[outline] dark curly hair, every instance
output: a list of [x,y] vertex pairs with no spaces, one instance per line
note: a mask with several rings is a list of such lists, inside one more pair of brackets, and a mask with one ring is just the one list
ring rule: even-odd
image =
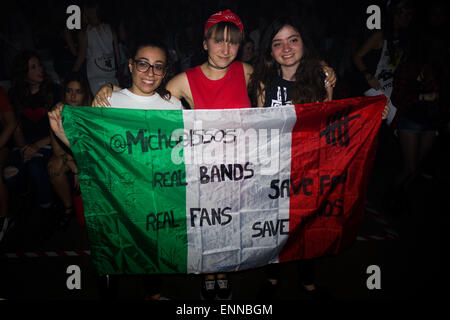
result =
[[[41,61],[37,53],[30,51],[24,51],[17,55],[13,61],[12,74],[12,84],[9,93],[9,97],[16,113],[19,114],[28,106],[32,97],[30,89],[30,85],[27,79],[29,68],[29,60],[35,57],[41,62]],[[45,104],[44,108],[50,109],[53,105],[53,91],[52,82],[43,69],[44,78],[39,87],[39,94],[44,98]]]
[[138,52],[141,48],[148,47],[158,48],[163,51],[166,58],[166,68],[164,76],[160,85],[155,91],[165,100],[171,100],[171,94],[166,88],[167,83],[172,75],[172,62],[167,48],[165,44],[161,41],[154,39],[156,40],[145,40],[141,41],[137,44],[131,57],[131,59],[135,59]]
[[276,19],[268,26],[261,40],[260,47],[260,54],[256,63],[255,68],[250,80],[249,87],[249,93],[252,98],[252,103],[256,102],[255,98],[263,94],[261,87],[261,83],[267,90],[276,75],[281,75],[281,67],[274,59],[271,54],[272,50],[272,41],[276,34],[285,26],[290,26],[299,32],[303,43],[303,55],[301,59],[295,75],[295,84],[292,96],[292,102],[298,104],[316,102],[325,100],[327,96],[327,92],[324,85],[325,76],[322,63],[305,28],[300,25],[297,18],[289,16],[284,16]]

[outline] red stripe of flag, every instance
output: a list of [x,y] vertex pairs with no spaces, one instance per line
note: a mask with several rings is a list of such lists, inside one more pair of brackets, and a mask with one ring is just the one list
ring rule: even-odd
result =
[[[369,176],[376,147],[376,138],[381,121],[381,112],[386,102],[384,96],[347,99],[319,104],[296,105],[297,121],[292,132],[291,166],[290,228],[289,237],[279,256],[279,262],[302,259],[308,259],[328,254],[335,254],[352,243],[355,239],[358,228],[363,216],[367,181]],[[292,186],[299,192],[294,194]]]

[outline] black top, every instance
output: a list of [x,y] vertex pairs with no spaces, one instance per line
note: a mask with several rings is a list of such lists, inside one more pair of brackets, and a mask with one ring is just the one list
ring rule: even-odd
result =
[[289,104],[292,104],[291,100],[293,88],[294,88],[295,82],[282,79],[278,74],[273,80],[270,85],[265,91],[265,102],[264,107],[276,107]]
[[56,85],[52,85],[51,91],[52,93],[52,98],[49,106],[44,95],[40,92],[29,96],[29,98],[25,101],[27,102],[20,113],[19,117],[21,124],[26,144],[31,143],[48,136],[49,136],[50,130],[49,122],[47,112],[48,112],[48,108],[54,106],[60,99],[60,88]]

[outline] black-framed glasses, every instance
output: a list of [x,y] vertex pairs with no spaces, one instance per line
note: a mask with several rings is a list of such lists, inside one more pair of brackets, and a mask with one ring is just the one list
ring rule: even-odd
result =
[[136,69],[140,72],[147,72],[151,67],[154,75],[162,76],[164,73],[166,69],[166,65],[165,65],[161,63],[156,63],[152,65],[144,60],[135,59],[134,61],[136,66]]

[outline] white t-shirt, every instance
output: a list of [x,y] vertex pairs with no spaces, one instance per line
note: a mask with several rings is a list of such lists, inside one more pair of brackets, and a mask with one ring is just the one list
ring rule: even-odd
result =
[[151,96],[142,96],[134,94],[130,90],[126,89],[121,89],[123,90],[113,92],[109,100],[111,107],[117,108],[136,109],[141,109],[148,110],[146,109],[157,110],[177,110],[182,109],[182,105],[180,100],[172,96],[170,100],[166,100],[161,97],[157,92]]
[[111,27],[107,24],[102,24],[95,27],[89,25],[87,28],[87,37],[88,43],[86,59],[86,70],[91,92],[95,95],[102,86],[109,82],[118,85],[117,79],[115,77],[116,70],[115,69],[115,59],[113,41],[113,33]]

